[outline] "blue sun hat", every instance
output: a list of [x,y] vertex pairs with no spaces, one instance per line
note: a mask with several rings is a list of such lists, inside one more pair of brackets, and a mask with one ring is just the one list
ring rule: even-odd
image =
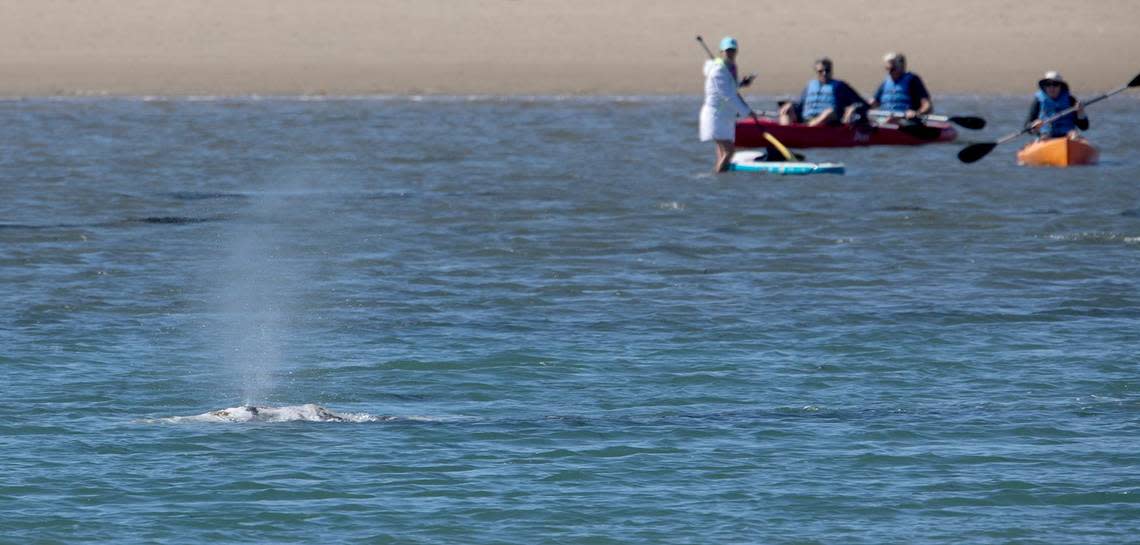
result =
[[720,42],[720,50],[723,51],[730,49],[738,49],[738,44],[736,39],[730,36],[725,36]]

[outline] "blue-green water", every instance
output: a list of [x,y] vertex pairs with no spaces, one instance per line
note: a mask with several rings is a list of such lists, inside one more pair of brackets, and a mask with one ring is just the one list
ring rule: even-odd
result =
[[[843,543],[1130,543],[1140,535],[1140,247],[1140,101],[1124,96],[1089,109],[1103,164],[1069,171],[1017,168],[1010,143],[974,166],[954,160],[960,145],[807,151],[810,159],[846,161],[849,175],[796,178],[710,174],[712,149],[695,142],[697,99],[37,100],[0,102],[0,395],[0,543]],[[962,97],[940,101],[943,110],[986,115],[992,128],[964,138],[990,139],[1018,129],[1026,99]],[[230,407],[230,419],[207,414]]]

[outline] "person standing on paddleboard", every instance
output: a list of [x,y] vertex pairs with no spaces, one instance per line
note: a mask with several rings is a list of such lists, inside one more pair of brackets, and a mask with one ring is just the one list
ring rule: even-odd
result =
[[871,108],[899,114],[907,120],[932,113],[934,108],[930,95],[922,80],[918,75],[908,71],[905,56],[900,53],[891,52],[886,54],[883,59],[887,74],[876,92],[871,102]]
[[705,96],[699,117],[699,137],[702,142],[714,141],[716,145],[716,161],[713,172],[724,172],[728,170],[734,150],[736,123],[737,118],[752,115],[751,110],[739,95],[738,88],[747,86],[752,82],[753,76],[748,77],[738,83],[736,60],[738,48],[737,40],[731,37],[724,37],[720,43],[720,58],[707,60],[704,66],[705,84]]
[[780,106],[779,119],[781,125],[803,122],[809,126],[850,124],[855,113],[868,107],[866,101],[847,83],[832,77],[833,63],[830,58],[824,57],[817,60],[814,65],[816,78],[809,81],[801,94],[799,102],[786,102]]
[[[1068,85],[1057,71],[1048,71],[1044,78],[1038,81],[1038,90],[1024,126],[1042,138],[1060,137],[1065,136],[1076,138],[1079,134],[1078,130],[1088,130],[1089,122],[1083,107],[1077,99],[1071,96]],[[1074,106],[1078,106],[1077,110],[1045,125],[1043,120]]]

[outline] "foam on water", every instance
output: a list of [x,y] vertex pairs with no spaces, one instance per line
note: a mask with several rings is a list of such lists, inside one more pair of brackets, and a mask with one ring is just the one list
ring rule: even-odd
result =
[[1089,232],[1082,232],[1067,234],[1060,234],[1048,235],[1047,239],[1069,242],[1122,242],[1125,244],[1135,244],[1140,243],[1140,236],[1132,236],[1114,232],[1093,231]]
[[191,416],[176,416],[146,420],[147,423],[181,423],[186,422],[231,423],[265,422],[269,423],[288,422],[339,422],[348,423],[381,422],[396,420],[395,416],[378,416],[365,413],[338,413],[319,405],[310,403],[301,405],[276,407],[247,405],[222,409]]

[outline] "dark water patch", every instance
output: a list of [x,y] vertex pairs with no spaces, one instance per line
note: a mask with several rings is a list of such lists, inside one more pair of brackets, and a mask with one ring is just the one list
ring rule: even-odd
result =
[[406,155],[402,156],[389,156],[384,158],[385,161],[393,165],[428,165],[437,166],[439,163],[439,157],[428,154],[426,155],[418,155],[410,156]]
[[149,217],[133,218],[122,220],[121,224],[134,224],[138,223],[147,224],[180,225],[225,221],[231,218],[223,216],[203,217],[165,216],[147,216]]
[[[1117,505],[1122,506],[1140,504],[1140,487],[1129,490],[1059,494],[1047,496],[1045,500],[1055,505],[1072,506],[1095,505]],[[1133,510],[1133,516],[1140,515],[1140,511]]]
[[251,199],[249,195],[241,193],[211,192],[178,191],[180,192],[172,192],[164,194],[165,195],[178,200],[189,201],[218,200],[246,200]]
[[541,131],[541,137],[546,143],[555,144],[562,142],[572,143],[577,142],[584,142],[592,138],[588,135],[574,130],[558,129],[549,129]]
[[62,228],[67,229],[85,227],[79,224],[54,224],[48,225],[38,224],[24,224],[0,223],[0,230],[31,230],[54,229],[58,229]]
[[1140,318],[1140,307],[1124,305],[1120,304],[1114,304],[1107,306],[1102,306],[1094,304],[1084,304],[1071,306],[1065,305],[1055,310],[1043,311],[1034,315],[1046,320],[1063,319],[1086,318]]
[[881,211],[892,212],[931,212],[932,209],[920,206],[900,205],[896,205],[894,206],[887,206],[881,209]]
[[228,221],[233,216],[223,215],[207,217],[166,216],[149,216],[110,221],[83,223],[56,223],[52,224],[0,223],[0,230],[10,230],[14,231],[25,230],[35,231],[52,230],[87,229],[95,228],[116,227],[138,224],[173,225],[181,225]]
[[378,192],[368,193],[365,198],[369,200],[390,200],[409,199],[415,197],[415,193],[408,191],[390,191],[386,192]]

